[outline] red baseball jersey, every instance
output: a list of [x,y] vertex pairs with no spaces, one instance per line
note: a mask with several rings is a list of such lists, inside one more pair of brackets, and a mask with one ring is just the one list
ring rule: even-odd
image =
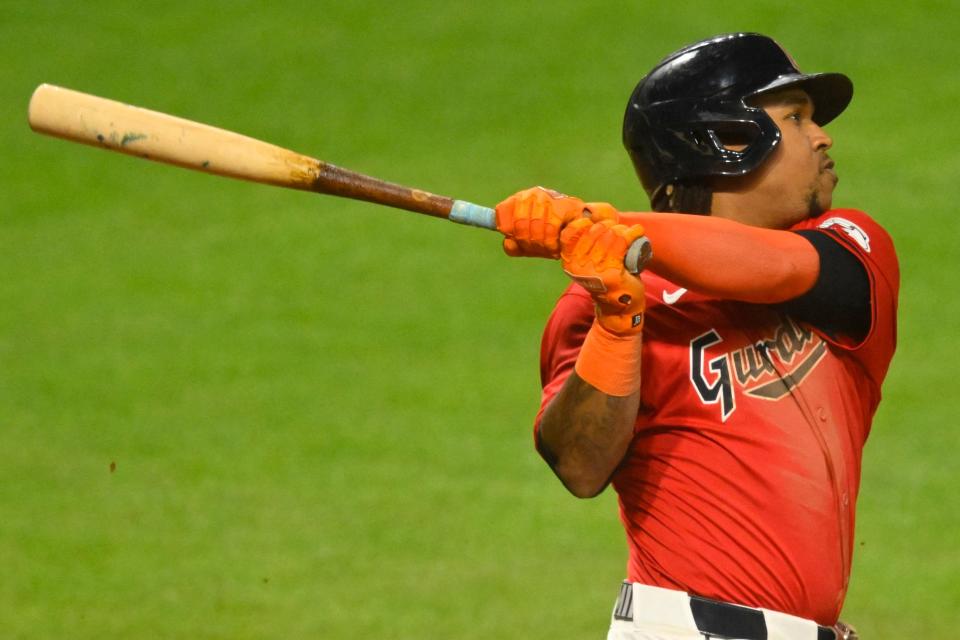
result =
[[[647,301],[642,360],[641,405],[631,446],[613,478],[629,546],[628,580],[725,601],[776,610],[832,625],[839,615],[848,587],[862,452],[880,396],[881,386],[895,348],[899,269],[893,244],[887,233],[865,213],[854,210],[832,210],[793,228],[822,230],[843,244],[863,263],[870,280],[872,320],[868,335],[858,344],[829,337],[769,306],[717,299],[683,289],[651,273],[644,273]],[[541,355],[542,411],[568,378],[594,315],[592,299],[582,288],[572,284],[559,300],[544,332]]]

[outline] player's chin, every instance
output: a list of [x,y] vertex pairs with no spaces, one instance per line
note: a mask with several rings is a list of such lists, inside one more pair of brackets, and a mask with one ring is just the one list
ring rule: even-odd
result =
[[820,206],[822,211],[826,211],[832,209],[833,190],[833,186],[830,186],[822,191],[818,198]]
[[835,172],[831,169],[822,173],[819,182],[822,201],[828,201],[832,199],[832,195],[839,181],[839,178]]
[[815,218],[819,216],[830,208],[832,203],[832,194],[828,192],[826,193],[821,193],[817,191],[812,191],[807,201],[807,218]]
[[808,215],[812,218],[818,216],[832,207],[832,202],[833,188],[835,183],[832,179],[825,182],[821,181],[817,188],[811,190],[808,200]]

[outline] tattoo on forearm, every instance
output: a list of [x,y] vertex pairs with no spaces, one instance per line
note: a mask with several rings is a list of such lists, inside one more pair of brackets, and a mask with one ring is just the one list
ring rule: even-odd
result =
[[573,373],[544,416],[541,437],[541,450],[547,463],[556,470],[558,462],[563,458],[587,465],[609,462],[612,455],[621,455],[630,435],[638,401],[636,397],[613,397],[602,393]]

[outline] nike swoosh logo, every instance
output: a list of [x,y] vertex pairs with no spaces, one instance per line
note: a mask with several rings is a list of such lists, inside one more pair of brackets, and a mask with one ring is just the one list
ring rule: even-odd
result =
[[664,303],[671,305],[678,301],[688,290],[684,288],[680,288],[675,291],[671,292],[667,292],[666,290],[662,291],[662,298]]

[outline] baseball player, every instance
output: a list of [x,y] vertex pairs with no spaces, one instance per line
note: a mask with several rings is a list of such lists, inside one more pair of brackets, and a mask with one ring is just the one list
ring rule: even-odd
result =
[[[593,497],[613,483],[629,547],[627,576],[615,603],[608,639],[680,639],[819,640],[856,637],[838,618],[848,589],[862,452],[894,349],[899,270],[889,235],[862,210],[831,208],[837,173],[828,152],[833,142],[823,127],[843,111],[853,95],[850,79],[838,73],[804,74],[779,44],[761,34],[737,33],[698,42],[668,56],[638,83],[627,107],[622,137],[654,211],[629,214],[536,187],[514,195],[497,206],[497,221],[509,256],[558,256],[572,282],[559,299],[544,331],[541,354],[542,402],[534,430],[537,450],[576,497]],[[624,252],[643,235],[654,252],[641,276],[624,269]]]

